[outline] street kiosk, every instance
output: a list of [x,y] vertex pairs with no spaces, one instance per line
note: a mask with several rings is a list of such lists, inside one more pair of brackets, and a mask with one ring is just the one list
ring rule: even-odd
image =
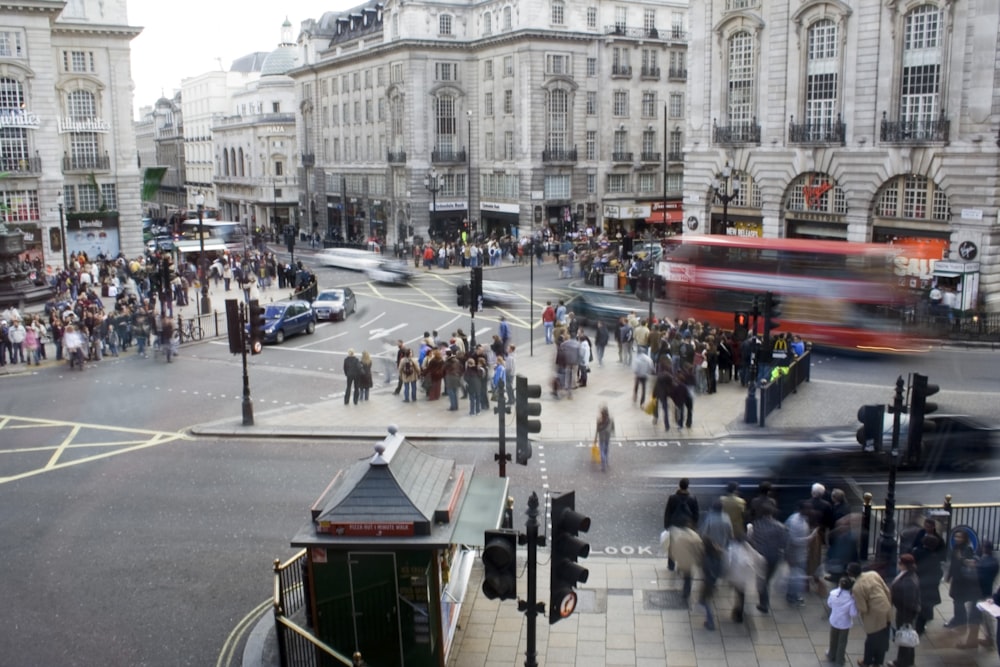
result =
[[505,478],[474,477],[474,467],[428,454],[391,428],[386,438],[375,446],[375,454],[338,473],[311,508],[311,519],[292,540],[292,546],[306,548],[304,585],[311,627],[316,637],[344,656],[359,652],[368,665],[445,666],[463,603],[471,593],[467,586],[475,559],[474,548],[483,546],[484,530],[499,527],[509,484]]

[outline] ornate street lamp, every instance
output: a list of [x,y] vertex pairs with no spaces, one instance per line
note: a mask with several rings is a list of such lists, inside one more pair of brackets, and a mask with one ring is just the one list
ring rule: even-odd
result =
[[438,179],[438,174],[436,169],[430,169],[424,179],[424,186],[432,195],[432,205],[428,229],[428,238],[430,237],[433,220],[433,216],[436,212],[436,194],[441,188]]
[[722,170],[722,179],[717,178],[713,179],[712,186],[716,199],[723,204],[723,226],[728,228],[728,207],[729,203],[737,198],[739,194],[741,186],[740,180],[735,174],[731,161],[727,161],[726,165]]

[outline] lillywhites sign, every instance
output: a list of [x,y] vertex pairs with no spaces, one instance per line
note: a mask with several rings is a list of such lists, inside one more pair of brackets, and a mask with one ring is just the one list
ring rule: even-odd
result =
[[9,109],[5,110],[0,110],[0,128],[14,127],[29,128],[38,128],[40,124],[39,117],[34,113],[18,109]]

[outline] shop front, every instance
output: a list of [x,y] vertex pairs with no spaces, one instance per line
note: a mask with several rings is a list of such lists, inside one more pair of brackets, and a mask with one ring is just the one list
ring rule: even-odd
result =
[[435,202],[431,202],[429,206],[430,220],[429,235],[432,240],[439,241],[454,242],[459,240],[462,231],[466,231],[465,227],[468,216],[468,203],[464,200],[455,200],[439,199]]
[[894,272],[899,286],[908,290],[916,297],[925,297],[934,284],[935,280],[934,271],[937,263],[947,258],[949,246],[948,233],[939,234],[881,227],[875,227],[873,233],[873,242],[887,244],[898,250],[894,263]]
[[651,203],[651,213],[645,220],[646,225],[652,228],[658,237],[680,235],[683,231],[683,206],[681,201],[656,201]]
[[847,241],[847,225],[843,216],[836,216],[825,214],[812,214],[795,211],[786,211],[787,234],[788,238]]
[[68,254],[84,253],[91,258],[95,258],[101,255],[111,258],[116,257],[120,251],[119,222],[117,213],[113,214],[83,213],[71,213],[66,215],[66,246]]
[[644,231],[647,219],[651,216],[653,206],[649,203],[642,203],[628,202],[628,203],[603,204],[603,213],[605,232],[609,238],[630,238]]
[[759,217],[752,217],[730,213],[727,219],[724,219],[722,214],[713,212],[711,222],[711,234],[745,237],[757,237],[761,238],[764,236],[763,227],[763,220]]
[[519,236],[524,233],[529,233],[530,229],[520,230],[520,206],[515,203],[481,201],[480,208],[481,231],[489,237]]

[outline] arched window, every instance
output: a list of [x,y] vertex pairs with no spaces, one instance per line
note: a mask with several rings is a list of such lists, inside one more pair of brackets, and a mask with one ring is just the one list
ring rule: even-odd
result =
[[942,222],[947,222],[949,218],[949,206],[946,194],[932,181],[924,176],[913,174],[905,174],[892,179],[883,186],[876,208],[876,216],[884,218],[901,218]]
[[238,153],[238,158],[239,176],[241,177],[245,176],[245,167],[244,152],[241,146]]
[[756,115],[754,110],[756,95],[755,87],[756,77],[755,48],[753,35],[747,31],[739,31],[731,36],[728,41],[727,64],[727,113],[730,126],[749,126]]
[[505,6],[503,9],[503,30],[508,31],[512,29],[512,8],[509,6]]
[[226,177],[230,176],[230,173],[228,157],[228,150],[223,148],[223,155],[224,159],[222,161],[223,165],[222,166],[222,175]]
[[488,36],[492,34],[492,14],[488,11],[483,14],[483,35]]
[[548,92],[548,127],[547,150],[561,154],[567,150],[569,142],[569,95],[567,91],[557,88]]
[[927,4],[916,7],[905,15],[904,21],[900,103],[900,120],[914,125],[918,133],[936,120],[941,112],[940,104],[942,51],[942,21],[941,10],[935,6]]
[[67,115],[74,120],[84,120],[97,118],[95,96],[90,92],[85,90],[77,90],[70,93],[67,97]]
[[839,44],[838,27],[832,20],[824,19],[810,25],[807,35],[806,87],[805,118],[808,128],[809,139],[818,139],[827,136],[838,115]]
[[236,160],[236,156],[235,149],[230,148],[229,150],[230,172],[234,177],[237,173]]

